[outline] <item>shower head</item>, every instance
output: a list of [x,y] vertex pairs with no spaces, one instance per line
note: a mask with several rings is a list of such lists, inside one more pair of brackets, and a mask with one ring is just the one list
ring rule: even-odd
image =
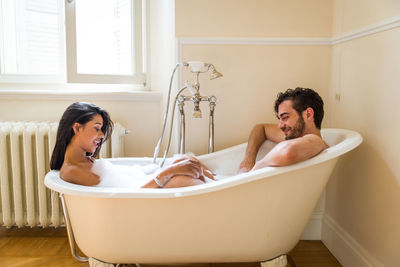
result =
[[189,67],[190,71],[196,73],[200,73],[208,71],[208,69],[206,70],[202,69],[209,66],[205,63],[203,62],[195,61],[191,61],[189,62],[184,63],[185,66]]
[[196,61],[190,61],[188,62],[184,62],[180,64],[183,66],[185,66],[189,68],[191,72],[199,74],[200,73],[204,73],[209,71],[210,69],[211,71],[210,80],[215,79],[223,76],[222,74],[215,69],[214,65],[207,63]]
[[210,65],[211,72],[210,79],[212,80],[223,76],[220,72],[219,73],[211,63]]

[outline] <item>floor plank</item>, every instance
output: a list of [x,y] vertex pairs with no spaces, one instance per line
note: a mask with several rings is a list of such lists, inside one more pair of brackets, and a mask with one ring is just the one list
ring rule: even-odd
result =
[[[72,266],[81,267],[89,265],[86,263],[81,263],[77,261],[71,256],[65,228],[51,228],[53,227],[43,228],[38,227],[32,228],[19,228],[13,227],[8,229],[4,227],[0,227],[0,267],[41,266]],[[296,246],[289,254],[290,259],[292,259],[292,263],[287,267],[340,267],[340,264],[323,244],[321,241],[300,241]],[[203,267],[258,267],[260,263],[206,263],[202,264],[187,264],[178,266]],[[141,267],[164,267],[167,265],[152,265],[146,264]],[[135,266],[133,265],[123,265],[126,266]]]

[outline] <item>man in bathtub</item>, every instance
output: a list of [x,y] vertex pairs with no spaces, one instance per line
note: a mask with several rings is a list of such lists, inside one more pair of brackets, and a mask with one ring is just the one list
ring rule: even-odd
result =
[[[262,168],[268,166],[284,166],[296,163],[310,158],[318,154],[329,146],[322,139],[320,131],[321,124],[324,114],[323,105],[323,101],[316,91],[311,89],[298,87],[295,89],[288,89],[284,92],[278,94],[274,107],[277,116],[279,120],[279,124],[258,124],[254,126],[250,134],[246,151],[245,156],[239,167],[239,172],[245,172]],[[263,158],[256,163],[256,158],[259,148],[267,139],[278,144]]]

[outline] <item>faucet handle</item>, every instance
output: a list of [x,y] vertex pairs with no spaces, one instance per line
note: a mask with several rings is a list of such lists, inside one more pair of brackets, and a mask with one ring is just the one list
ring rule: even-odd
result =
[[196,110],[194,110],[193,114],[193,118],[202,118],[202,113],[200,109]]

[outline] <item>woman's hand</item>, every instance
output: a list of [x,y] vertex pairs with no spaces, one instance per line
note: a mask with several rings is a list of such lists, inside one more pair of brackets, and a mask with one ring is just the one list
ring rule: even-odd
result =
[[186,155],[181,158],[173,162],[174,163],[159,173],[154,179],[142,187],[146,188],[163,187],[169,188],[187,186],[202,184],[205,180],[205,176],[215,181],[214,174],[210,169],[205,166],[197,159],[191,156]]
[[176,176],[188,176],[188,177],[197,179],[201,177],[203,175],[201,166],[198,161],[193,160],[189,159],[183,159],[175,162],[166,169],[165,170],[171,177]]
[[173,177],[178,176],[196,179],[201,179],[199,178],[203,175],[202,170],[200,164],[196,161],[191,160],[187,159],[183,159],[183,160],[178,161],[169,166],[158,174],[154,179],[154,182],[160,187],[164,187]]
[[173,164],[184,161],[185,160],[190,160],[191,162],[195,162],[200,166],[202,173],[202,175],[198,178],[201,179],[204,183],[205,181],[204,175],[205,176],[206,176],[210,179],[215,180],[214,176],[215,174],[215,173],[203,164],[196,158],[192,156],[188,155],[183,155],[182,158],[179,159],[173,162]]

